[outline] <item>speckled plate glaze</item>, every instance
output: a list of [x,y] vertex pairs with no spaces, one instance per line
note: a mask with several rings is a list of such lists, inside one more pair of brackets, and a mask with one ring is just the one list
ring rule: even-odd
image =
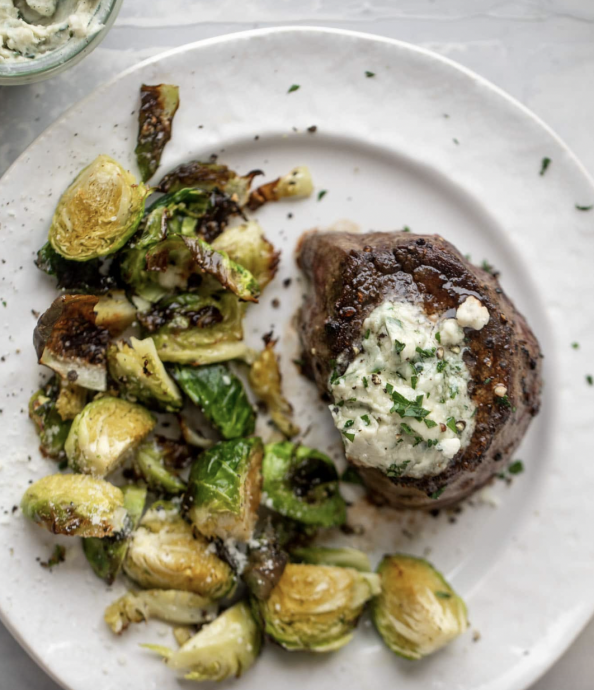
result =
[[[575,209],[594,203],[594,185],[569,149],[529,111],[481,78],[446,59],[404,43],[342,31],[294,28],[249,32],[198,43],[165,54],[129,70],[71,110],[35,142],[0,181],[2,359],[0,367],[3,412],[0,445],[0,607],[3,621],[38,663],[68,690],[146,690],[177,687],[177,681],[158,659],[138,646],[140,642],[173,642],[165,624],[138,625],[116,640],[102,622],[103,608],[125,589],[121,582],[110,590],[91,574],[76,540],[61,539],[68,548],[66,561],[51,572],[39,567],[55,540],[13,511],[29,482],[53,471],[52,463],[40,457],[32,424],[27,420],[27,400],[40,379],[32,345],[33,311],[43,311],[54,297],[51,282],[33,266],[34,253],[44,242],[55,203],[76,172],[100,153],[107,153],[134,169],[137,100],[140,83],[179,83],[182,103],[162,165],[163,172],[181,161],[214,153],[240,171],[263,167],[269,180],[297,164],[308,164],[323,198],[267,206],[256,214],[272,241],[284,250],[279,275],[247,318],[247,335],[253,345],[271,328],[281,339],[284,379],[309,443],[340,457],[339,439],[312,386],[299,377],[291,361],[299,352],[291,320],[303,293],[292,252],[301,231],[347,219],[365,231],[409,228],[420,233],[440,233],[479,263],[485,258],[501,270],[503,287],[527,316],[546,353],[543,409],[518,453],[527,470],[510,485],[498,480],[460,512],[433,517],[372,510],[359,500],[350,510],[350,523],[367,529],[354,540],[375,554],[398,550],[427,555],[468,601],[472,630],[434,658],[412,664],[390,654],[365,619],[351,645],[332,655],[287,654],[269,644],[259,662],[235,687],[367,690],[381,686],[410,690],[515,690],[527,687],[564,651],[594,610],[594,561],[591,441],[593,389],[585,383],[594,351],[594,311],[586,306],[594,291],[594,213]],[[538,173],[545,156],[553,161],[543,177]]]

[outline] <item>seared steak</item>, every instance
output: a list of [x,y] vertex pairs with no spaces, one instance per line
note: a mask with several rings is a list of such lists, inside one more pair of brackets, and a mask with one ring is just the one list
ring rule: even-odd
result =
[[299,330],[304,352],[305,367],[326,399],[332,401],[331,375],[342,375],[358,352],[365,347],[362,330],[364,321],[376,307],[385,302],[409,302],[422,305],[426,313],[450,316],[469,295],[475,297],[489,310],[490,322],[479,330],[464,328],[463,359],[470,374],[468,393],[476,407],[474,432],[468,445],[460,450],[439,474],[419,478],[390,476],[376,467],[363,466],[354,458],[346,458],[356,464],[374,499],[398,507],[435,508],[456,502],[482,485],[505,467],[539,409],[541,386],[541,354],[537,340],[522,316],[503,292],[496,277],[470,263],[450,244],[438,235],[422,236],[401,232],[360,234],[312,231],[303,235],[298,248],[298,263],[309,280],[310,291],[299,314]]

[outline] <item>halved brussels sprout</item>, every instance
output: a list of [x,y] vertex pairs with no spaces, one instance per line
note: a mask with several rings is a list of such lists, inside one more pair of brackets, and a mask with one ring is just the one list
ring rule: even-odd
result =
[[155,425],[155,419],[145,408],[117,398],[107,396],[90,402],[74,419],[65,446],[65,450],[71,468],[75,471],[100,477],[106,476],[124,461],[129,451],[136,447]]
[[137,146],[135,150],[138,165],[144,183],[151,178],[157,169],[165,146],[171,137],[172,123],[175,114],[179,106],[179,86],[163,84],[152,86],[142,84],[141,89],[141,105],[139,111],[139,126]]
[[107,537],[122,530],[125,523],[124,495],[120,489],[103,480],[83,475],[71,474],[56,474],[42,478],[27,488],[21,502],[21,508],[24,515],[52,533],[83,537]]
[[186,483],[166,467],[166,457],[170,448],[170,444],[166,443],[162,443],[160,439],[156,438],[143,441],[137,449],[134,462],[136,468],[152,490],[170,495],[177,495],[183,493],[186,488]]
[[439,572],[423,559],[399,554],[384,557],[377,570],[381,578],[381,594],[373,601],[371,611],[374,624],[387,646],[398,655],[412,660],[419,659],[433,653],[453,640],[467,629],[467,611],[463,600],[458,596]]
[[230,290],[242,301],[257,302],[260,291],[260,287],[251,272],[231,259],[225,251],[218,251],[201,238],[194,238],[184,237],[183,241],[190,251],[193,259],[202,272],[212,275],[224,288]]
[[250,194],[249,200],[247,205],[250,210],[256,210],[267,202],[276,201],[286,197],[307,197],[311,195],[313,191],[313,184],[310,171],[306,166],[298,166],[292,170],[286,175],[259,187]]
[[136,319],[136,308],[129,302],[124,291],[118,290],[113,290],[102,296],[98,300],[94,308],[96,326],[107,329],[112,336],[116,336],[120,334],[130,326]]
[[228,228],[211,243],[214,250],[226,252],[231,259],[245,268],[252,274],[262,290],[275,276],[280,258],[280,254],[266,238],[260,225],[254,221],[250,221],[245,224]]
[[91,295],[62,295],[54,300],[50,308],[40,317],[34,332],[34,342],[39,362],[52,369],[63,378],[91,390],[104,391],[106,387],[106,351],[109,338],[108,330],[96,326],[96,314],[94,310],[99,298]]
[[49,231],[49,240],[54,250],[67,259],[75,261],[85,261],[113,253],[120,249],[134,233],[143,215],[147,189],[142,183],[138,184],[133,176],[109,156],[100,155],[92,163],[82,170],[59,200]]
[[350,568],[363,572],[371,572],[371,566],[368,555],[360,550],[348,547],[338,548],[308,546],[310,547],[296,547],[291,549],[290,553],[292,560],[309,564],[318,565],[326,565]]
[[176,590],[153,589],[136,592],[129,592],[110,605],[105,611],[104,620],[115,634],[119,634],[128,628],[131,623],[140,623],[155,618],[172,623],[195,625],[211,621],[215,618],[218,608],[215,603],[194,593]]
[[83,539],[83,551],[87,559],[96,575],[111,585],[114,581],[122,566],[127,551],[130,534],[138,525],[144,510],[147,492],[146,488],[132,485],[128,485],[121,488],[124,495],[124,507],[127,513],[127,517],[122,531],[113,537],[99,538],[89,538]]
[[356,625],[366,602],[380,592],[379,576],[373,573],[362,573],[349,568],[316,565],[288,564],[279,582],[266,601],[252,601],[264,624],[265,632],[276,642],[286,649],[322,652],[334,651],[345,645],[352,639]]
[[222,364],[212,364],[198,367],[182,366],[177,366],[174,373],[174,377],[184,392],[194,404],[202,410],[205,416],[220,432],[224,439],[230,439],[247,436],[254,432],[256,416],[240,379],[231,372],[228,367]]
[[166,362],[200,365],[230,360],[244,356],[248,350],[243,340],[243,307],[234,294],[226,293],[204,297],[190,293],[162,300],[151,311],[139,314],[139,320],[147,331],[151,333],[160,359]]
[[143,587],[149,588],[173,589],[193,592],[207,598],[215,600],[230,594],[235,586],[235,578],[232,569],[218,557],[204,536],[198,534],[194,535],[192,527],[184,521],[176,507],[171,503],[161,501],[154,504],[144,516],[130,543],[124,564],[124,570],[129,577]]
[[252,181],[254,177],[263,173],[259,170],[254,170],[244,176],[240,176],[225,165],[212,162],[191,161],[175,168],[160,181],[157,190],[164,193],[174,193],[185,188],[193,188],[202,190],[206,192],[211,192],[217,189],[225,193],[240,206],[244,206],[247,202]]
[[75,418],[78,413],[82,411],[87,401],[87,390],[80,386],[71,383],[64,379],[60,379],[59,384],[59,393],[56,400],[55,409],[63,420],[71,420]]
[[286,441],[267,445],[262,466],[263,482],[263,492],[267,498],[264,502],[266,506],[288,517],[308,525],[327,527],[343,525],[346,519],[346,508],[344,500],[339,492],[338,477],[334,464],[330,458],[318,451]]
[[56,460],[60,460],[65,456],[64,447],[71,425],[70,420],[64,420],[57,410],[57,403],[60,393],[60,383],[58,378],[53,376],[45,386],[33,394],[29,402],[29,416],[34,423],[40,438],[40,450],[42,454]]
[[98,259],[81,262],[67,260],[55,251],[49,241],[38,251],[35,263],[40,270],[57,279],[56,287],[71,294],[100,294],[116,287],[118,282],[116,275],[112,275],[111,271],[105,272],[102,260]]
[[131,337],[129,344],[124,341],[113,343],[109,346],[107,354],[109,372],[118,384],[125,397],[134,402],[139,402],[163,411],[179,411],[183,405],[183,400],[180,392],[159,358],[152,337],[141,340]]
[[261,468],[263,452],[262,441],[257,437],[238,439],[220,443],[205,451],[194,463],[191,470],[184,502],[188,515],[196,529],[208,537],[232,538],[247,541],[252,535],[256,521],[261,492]]
[[280,431],[289,438],[299,434],[300,428],[292,422],[292,406],[282,394],[282,379],[274,348],[276,341],[268,340],[265,346],[251,366],[249,374],[249,381],[253,391],[266,405],[273,421]]
[[249,544],[247,561],[241,575],[251,594],[258,600],[264,600],[268,599],[281,578],[289,559],[286,553],[281,549],[274,531],[269,523],[263,534],[256,540],[251,540]]
[[170,668],[186,672],[184,677],[189,680],[200,681],[220,681],[233,677],[239,677],[252,666],[260,652],[262,641],[262,634],[259,627],[255,621],[246,602],[241,602],[228,609],[211,623],[205,626],[179,649],[175,651],[162,646],[148,644],[144,646],[162,655]]

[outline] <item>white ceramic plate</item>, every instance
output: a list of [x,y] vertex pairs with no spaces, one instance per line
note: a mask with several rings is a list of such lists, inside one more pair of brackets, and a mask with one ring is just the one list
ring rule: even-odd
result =
[[[258,664],[236,686],[248,689],[277,687],[367,689],[383,686],[406,689],[505,690],[525,688],[562,653],[589,617],[594,605],[594,521],[591,400],[584,375],[594,370],[594,312],[587,304],[594,291],[594,215],[574,207],[594,203],[594,188],[583,168],[557,137],[523,107],[480,78],[446,59],[404,43],[346,32],[294,28],[250,32],[198,43],[150,60],[125,73],[74,108],[32,145],[0,181],[1,277],[3,431],[0,440],[0,606],[3,620],[45,671],[70,690],[145,690],[177,687],[171,672],[137,644],[147,641],[167,642],[168,628],[160,623],[134,627],[117,640],[101,621],[104,607],[124,590],[121,583],[110,590],[91,574],[76,540],[61,540],[68,546],[67,561],[49,573],[35,559],[48,557],[54,539],[12,511],[29,482],[53,471],[52,462],[42,459],[25,408],[40,376],[31,342],[35,320],[30,310],[44,311],[52,299],[51,282],[33,266],[34,252],[43,244],[56,200],[78,170],[100,153],[108,153],[133,169],[137,100],[140,83],[179,83],[182,102],[161,171],[190,158],[216,154],[241,172],[261,166],[270,179],[297,164],[309,164],[323,199],[265,206],[257,215],[273,242],[284,249],[280,274],[248,316],[247,333],[253,345],[271,327],[281,338],[285,381],[303,427],[313,425],[306,441],[339,456],[338,439],[312,386],[299,378],[290,360],[299,353],[291,318],[302,293],[291,251],[302,230],[347,219],[367,230],[411,229],[421,233],[439,232],[478,262],[486,258],[502,271],[502,285],[529,319],[546,353],[544,407],[520,450],[527,471],[508,486],[499,481],[456,518],[375,512],[358,503],[351,512],[350,522],[368,527],[359,541],[378,556],[389,549],[428,555],[467,600],[476,641],[470,632],[446,650],[423,662],[408,663],[389,654],[367,622],[363,622],[353,643],[338,653],[318,656],[284,653],[270,644]],[[538,174],[544,156],[553,160],[544,177]],[[281,285],[286,277],[294,277],[289,289]]]

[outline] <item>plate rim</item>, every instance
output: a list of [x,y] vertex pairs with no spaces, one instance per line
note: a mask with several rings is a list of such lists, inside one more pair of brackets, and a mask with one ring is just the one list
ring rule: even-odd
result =
[[[467,77],[482,88],[503,99],[535,124],[563,150],[571,163],[594,192],[594,178],[569,145],[538,115],[509,93],[486,78],[461,64],[428,48],[398,39],[361,31],[311,25],[283,25],[235,32],[199,40],[158,53],[123,70],[92,90],[89,94],[71,105],[27,146],[2,174],[0,182],[10,177],[14,168],[22,162],[32,148],[40,143],[67,119],[73,111],[84,106],[99,94],[127,76],[169,57],[212,45],[245,41],[262,36],[287,33],[300,34],[323,34],[341,36],[393,46],[441,63]],[[536,682],[563,656],[594,615],[594,595],[583,609],[582,617],[574,619],[574,625],[565,629],[565,638],[549,654],[544,662],[536,663],[529,667],[530,671],[514,679],[509,679],[509,689],[526,689]],[[43,672],[64,690],[74,690],[71,686],[57,676],[12,624],[0,603],[0,620],[14,639]]]

